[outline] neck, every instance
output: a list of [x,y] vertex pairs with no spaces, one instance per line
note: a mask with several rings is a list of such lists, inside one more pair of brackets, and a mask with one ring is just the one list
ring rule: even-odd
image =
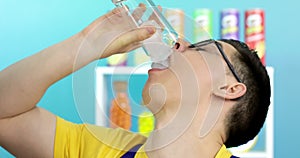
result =
[[[166,142],[162,142],[169,139],[166,139],[173,135],[167,135],[162,132],[163,133],[157,132],[151,135],[147,141],[145,145],[145,149],[147,154],[149,158],[164,157],[180,158],[184,157],[193,158],[195,157],[200,158],[214,158],[222,146],[224,144],[220,140],[218,136],[218,135],[211,134],[210,136],[206,136],[205,138],[200,138],[197,136],[193,134],[196,132],[185,132],[184,134],[177,138],[175,138],[177,137],[170,139],[174,141]],[[157,146],[157,144],[162,144],[161,146]],[[168,132],[171,133],[171,131]]]
[[[191,158],[196,157],[198,158],[201,157],[205,158],[210,157],[214,157],[223,145],[223,140],[221,134],[213,130],[208,134],[204,137],[199,137],[200,129],[199,122],[194,124],[192,120],[188,126],[185,122],[172,121],[176,119],[175,116],[177,110],[170,110],[162,109],[159,113],[155,115],[156,119],[156,131],[152,132],[147,141],[145,145],[145,149],[147,154],[149,158],[156,157],[170,157],[177,158],[187,157]],[[196,120],[196,122],[200,120]]]
[[164,106],[160,111],[160,112],[154,115],[156,122],[155,130],[159,130],[163,128],[167,125],[169,124],[169,123],[173,118],[176,114],[177,108],[175,108],[171,109],[171,108],[166,109]]

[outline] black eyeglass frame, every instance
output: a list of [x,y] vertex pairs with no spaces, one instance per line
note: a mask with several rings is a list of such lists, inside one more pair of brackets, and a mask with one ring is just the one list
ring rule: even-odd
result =
[[241,79],[240,78],[235,70],[233,66],[230,62],[227,56],[226,55],[218,42],[212,39],[207,39],[209,40],[206,40],[193,44],[190,45],[189,48],[196,48],[197,50],[202,46],[213,43],[215,44],[219,51],[226,63],[232,73],[238,82],[242,83]]

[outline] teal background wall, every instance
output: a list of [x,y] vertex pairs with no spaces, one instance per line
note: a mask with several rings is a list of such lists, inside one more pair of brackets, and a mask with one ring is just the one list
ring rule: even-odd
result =
[[[187,15],[192,15],[192,11],[197,8],[209,8],[213,10],[214,14],[214,34],[216,38],[219,33],[218,15],[219,11],[225,8],[237,8],[243,13],[246,9],[253,8],[263,8],[266,13],[266,27],[267,65],[275,68],[275,91],[274,98],[275,102],[274,139],[274,154],[276,158],[287,157],[297,157],[297,152],[300,146],[300,137],[299,139],[300,128],[299,124],[300,120],[299,92],[300,64],[299,60],[300,56],[299,47],[299,37],[300,33],[299,29],[300,21],[298,16],[299,6],[297,0],[263,0],[251,0],[245,1],[223,0],[211,0],[207,1],[201,0],[191,0],[187,1],[179,0],[155,0],[156,3],[166,7],[183,9]],[[79,0],[75,1],[67,0],[29,0],[25,1],[9,0],[0,0],[0,70],[21,59],[31,55],[78,32],[99,16],[103,14],[113,7],[110,0]],[[76,97],[73,96],[72,80],[72,76],[69,76],[52,86],[40,102],[39,105],[68,120],[79,123],[82,121],[77,111],[76,103]],[[94,123],[94,114],[84,115],[84,121]],[[94,100],[85,102],[88,103],[84,110],[89,111],[93,110]],[[12,157],[2,149],[0,149],[0,157]],[[86,73],[91,76],[93,73],[82,69],[80,73]],[[93,94],[93,89],[89,89],[87,93]]]

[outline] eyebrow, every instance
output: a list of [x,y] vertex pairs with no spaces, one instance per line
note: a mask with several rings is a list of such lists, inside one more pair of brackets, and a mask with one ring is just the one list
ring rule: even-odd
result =
[[201,46],[209,44],[214,42],[214,40],[213,39],[210,39],[206,40],[192,44],[188,47],[190,48],[194,48],[201,47]]
[[209,39],[196,43],[189,45],[188,48],[191,48],[196,50],[197,51],[205,51],[208,50],[204,47],[201,47],[207,45],[211,43],[214,43],[214,40],[212,39]]
[[199,51],[207,51],[207,48],[203,47],[195,47],[194,50]]
[[223,49],[223,46],[220,42],[216,41],[216,43],[221,47],[219,48]]

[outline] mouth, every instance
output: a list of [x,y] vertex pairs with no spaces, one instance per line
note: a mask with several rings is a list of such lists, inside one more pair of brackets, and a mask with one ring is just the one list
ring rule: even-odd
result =
[[150,69],[149,68],[148,73],[156,72],[164,70],[165,69],[161,69],[154,68]]
[[148,73],[157,71],[161,71],[167,69],[169,66],[167,59],[166,61],[158,62],[153,62],[151,66],[151,68],[148,72]]
[[167,59],[162,61],[153,62],[151,66],[152,69],[165,69],[169,67],[169,60]]

